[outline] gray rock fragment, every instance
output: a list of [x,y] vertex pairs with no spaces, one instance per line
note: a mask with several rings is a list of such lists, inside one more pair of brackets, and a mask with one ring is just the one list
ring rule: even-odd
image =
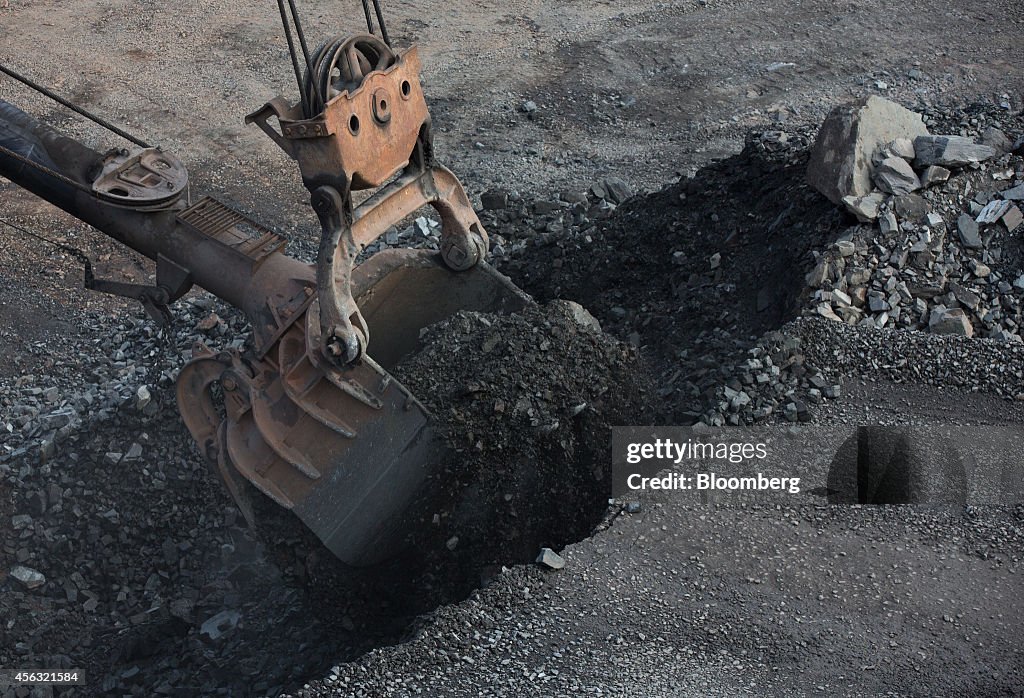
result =
[[838,322],[843,322],[843,319],[835,312],[830,304],[824,302],[819,304],[815,307],[818,314],[826,319]]
[[869,308],[872,313],[877,313],[886,311],[890,309],[890,305],[885,294],[879,291],[870,291],[868,294],[868,304]]
[[929,207],[927,202],[920,196],[914,193],[909,193],[895,197],[893,201],[893,208],[898,217],[903,220],[908,220],[917,223],[923,221],[929,212]]
[[508,204],[508,192],[501,190],[496,190],[492,189],[484,192],[481,196],[481,205],[484,210],[498,210],[507,208]]
[[940,334],[949,334],[969,337],[973,337],[974,331],[973,327],[965,312],[959,308],[946,308],[942,306],[938,306],[932,310],[928,323],[929,330],[933,333]]
[[1024,200],[1024,184],[1021,184],[1005,190],[1000,194],[1004,200],[1019,201]]
[[152,397],[150,392],[147,386],[143,385],[138,387],[135,394],[135,405],[136,409],[141,410],[145,409],[150,404]]
[[596,197],[608,201],[617,205],[624,202],[633,196],[633,192],[627,183],[619,177],[609,177],[591,186],[591,193]]
[[852,298],[846,293],[839,289],[833,289],[831,292],[833,301],[843,306],[852,306]]
[[1016,205],[1010,206],[1000,219],[1001,222],[1005,227],[1008,232],[1013,232],[1024,220],[1024,215]]
[[927,188],[937,184],[947,182],[951,174],[950,170],[944,167],[937,165],[932,165],[927,167],[921,176],[922,187]]
[[879,164],[874,173],[874,180],[879,189],[890,194],[901,195],[915,191],[921,188],[921,183],[917,175],[905,159],[898,157],[888,157]]
[[872,156],[879,147],[900,138],[910,138],[928,134],[920,115],[875,95],[851,104],[833,109],[821,127],[813,147],[807,171],[807,182],[837,205],[842,204],[845,197],[861,198],[869,195],[873,188],[871,178]]
[[27,589],[35,589],[45,584],[46,578],[42,573],[30,568],[19,565],[12,568],[10,572],[10,576],[21,584]]
[[976,217],[976,222],[980,224],[991,224],[997,222],[1009,209],[1012,204],[1008,201],[995,199],[987,203]]
[[951,282],[949,288],[958,302],[965,307],[973,310],[977,310],[981,300],[979,296],[971,290],[955,282]]
[[967,264],[973,275],[979,278],[984,278],[990,275],[991,269],[989,266],[976,259],[970,259]]
[[553,301],[552,304],[556,304],[563,305],[570,316],[581,326],[599,332],[601,331],[601,326],[599,321],[588,311],[581,305],[573,301]]
[[861,223],[868,223],[878,218],[880,207],[887,197],[883,192],[873,192],[864,197],[849,196],[843,197],[842,202],[848,211],[854,214]]
[[835,243],[835,248],[841,257],[849,257],[856,253],[856,244],[851,240],[840,240]]
[[982,242],[979,233],[978,223],[969,215],[965,213],[960,215],[957,221],[958,234],[962,244],[969,249],[982,249]]
[[551,549],[546,547],[542,548],[536,560],[537,563],[544,565],[552,569],[558,570],[564,568],[566,564],[566,560]]
[[991,125],[983,131],[979,139],[982,144],[992,147],[998,155],[1009,153],[1013,148],[1013,143],[1003,131]]
[[236,627],[241,619],[241,614],[235,610],[226,610],[218,613],[207,620],[201,625],[200,634],[206,636],[213,641],[219,640],[225,634]]
[[883,162],[886,158],[895,157],[900,158],[909,162],[913,160],[915,155],[913,141],[909,138],[898,138],[880,147],[876,152],[872,160],[876,166]]
[[77,418],[77,414],[73,408],[69,406],[54,411],[48,414],[40,416],[40,422],[44,429],[49,430],[58,429],[70,423]]
[[885,235],[898,230],[898,222],[895,214],[891,211],[887,211],[879,217],[879,224],[880,232]]
[[805,281],[808,287],[813,288],[819,288],[829,277],[829,265],[826,259],[821,259],[815,266],[805,277]]
[[914,139],[915,157],[914,165],[919,169],[934,165],[946,167],[962,167],[970,164],[979,163],[994,157],[997,152],[990,146],[976,143],[969,138],[958,136],[941,136],[921,135]]

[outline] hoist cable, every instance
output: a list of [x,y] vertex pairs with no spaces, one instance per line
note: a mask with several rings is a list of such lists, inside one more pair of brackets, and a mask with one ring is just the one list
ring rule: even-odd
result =
[[384,42],[386,44],[390,47],[391,45],[390,39],[386,27],[380,0],[373,0],[373,3],[379,26],[381,31],[381,35]]
[[103,119],[61,97],[45,87],[36,83],[30,79],[19,74],[7,67],[0,65],[1,72],[86,118],[127,140],[143,148],[151,148],[152,146]]

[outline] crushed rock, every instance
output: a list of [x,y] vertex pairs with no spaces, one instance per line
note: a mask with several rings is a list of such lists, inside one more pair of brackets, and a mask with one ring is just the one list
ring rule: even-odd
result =
[[633,349],[596,330],[585,312],[573,303],[556,301],[507,316],[465,312],[424,330],[421,350],[395,367],[393,374],[427,405],[450,452],[441,493],[423,505],[420,525],[414,526],[413,546],[419,555],[437,556],[436,565],[449,568],[447,577],[465,576],[468,592],[488,568],[532,561],[541,547],[558,548],[587,536],[605,511],[610,493],[610,427],[647,419],[647,374]]

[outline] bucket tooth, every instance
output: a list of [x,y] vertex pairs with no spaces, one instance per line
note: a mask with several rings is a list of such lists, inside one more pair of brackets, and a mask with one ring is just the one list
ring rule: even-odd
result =
[[[343,378],[337,370],[329,366],[324,377],[337,388],[351,397],[362,402],[368,406],[379,410],[382,406],[380,399],[375,396],[356,381],[349,379]],[[373,363],[368,361],[368,357],[364,357],[364,363]]]
[[[340,417],[345,414],[346,400],[339,400],[337,392],[333,389],[331,384],[324,380],[323,374],[308,362],[307,358],[303,358],[289,370],[282,382],[286,396],[309,415],[331,430],[346,438],[355,438],[357,434],[356,429],[346,420]],[[381,403],[377,400],[378,410]]]
[[[240,422],[228,424],[225,440],[230,461],[252,484],[278,504],[291,510],[295,505],[293,499],[287,495],[279,484],[281,480],[275,475],[284,469],[291,469],[290,465],[279,458],[269,447],[260,434],[250,414],[243,417]],[[261,468],[265,474],[258,473],[257,468]]]
[[337,413],[328,408],[321,405],[316,398],[307,397],[302,400],[302,409],[310,416],[326,427],[338,434],[346,438],[356,438],[357,434],[354,428],[339,417]]
[[315,424],[323,428],[319,421],[309,418],[307,413],[283,394],[272,397],[267,391],[262,391],[253,401],[252,413],[256,424],[266,443],[279,457],[308,478],[313,480],[321,478],[321,473],[306,454],[306,450],[295,447],[288,443],[293,433],[307,431],[298,429],[300,422],[306,424]]
[[[256,521],[254,507],[251,495],[254,485],[245,478],[231,459],[227,445],[227,423],[222,421],[217,431],[218,446],[216,462],[222,478],[228,490],[249,526],[256,526]],[[256,470],[262,475],[270,464],[269,460],[265,465],[257,466]]]

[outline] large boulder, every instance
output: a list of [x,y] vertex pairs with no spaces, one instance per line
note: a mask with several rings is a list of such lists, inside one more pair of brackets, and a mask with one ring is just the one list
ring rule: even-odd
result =
[[853,103],[833,109],[821,127],[813,147],[807,172],[807,181],[838,206],[845,197],[863,198],[872,192],[873,156],[879,147],[901,138],[911,139],[929,134],[920,115],[888,100],[872,95]]

